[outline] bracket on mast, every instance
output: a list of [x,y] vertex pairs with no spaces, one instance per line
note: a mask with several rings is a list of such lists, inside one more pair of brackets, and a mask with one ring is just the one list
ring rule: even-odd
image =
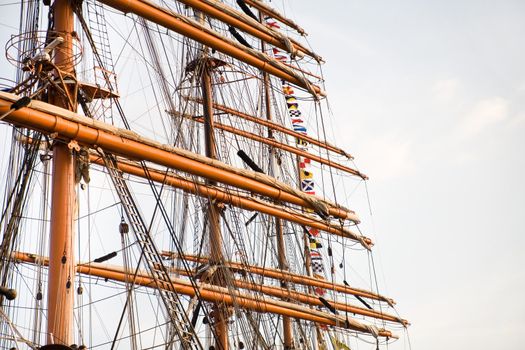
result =
[[47,62],[51,62],[51,56],[50,54],[52,50],[53,50],[60,45],[65,41],[63,37],[59,36],[46,46],[38,53],[34,56],[31,58],[36,62],[41,62],[39,61]]
[[224,61],[217,58],[209,57],[200,57],[200,58],[193,60],[186,65],[185,72],[187,73],[196,71],[200,66],[201,68],[204,64],[205,65],[212,70],[226,65],[228,64]]

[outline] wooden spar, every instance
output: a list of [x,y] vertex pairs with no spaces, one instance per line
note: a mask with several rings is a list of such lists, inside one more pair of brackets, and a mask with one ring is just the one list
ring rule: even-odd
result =
[[[236,291],[232,291],[227,288],[203,283],[197,283],[199,290],[199,295],[202,300],[226,305],[263,313],[271,313],[301,319],[331,326],[347,328],[360,332],[371,333],[371,327],[352,319],[348,319],[292,303]],[[125,282],[127,273],[122,267],[117,267],[94,263],[77,264],[76,269],[78,273]],[[172,277],[171,281],[176,293],[193,297],[197,294],[190,281]],[[49,261],[44,257],[40,257],[33,254],[14,252],[12,258],[20,262],[35,263],[47,265]],[[158,288],[153,279],[144,271],[138,271],[134,283],[141,286]],[[392,338],[396,338],[389,330],[378,329],[379,336]],[[159,282],[159,287],[163,288],[163,283]]]
[[[324,141],[322,141],[294,131],[279,124],[271,121],[262,119],[239,111],[229,107],[215,103],[213,105],[214,109],[230,114],[266,127],[272,130],[275,130],[315,145],[319,147],[351,159],[353,159],[352,156],[343,150]],[[203,103],[201,99],[186,97],[188,100],[199,103]]]
[[[220,123],[215,123],[216,128],[262,143],[269,145],[294,154],[300,156],[310,159],[314,161],[362,178],[364,180],[368,180],[367,176],[356,170],[330,160],[331,159],[326,159],[308,152],[270,138],[263,137],[253,133],[245,131]],[[204,119],[199,117],[195,117],[191,119],[204,124]]]
[[[298,302],[312,306],[321,307],[325,307],[325,303],[321,302],[318,296],[306,293],[299,292],[282,287],[268,286],[236,279],[230,281],[238,288],[260,292],[267,295],[277,297],[287,301],[293,301]],[[410,325],[408,321],[393,315],[371,309],[359,307],[353,305],[332,300],[326,299],[327,302],[337,310],[374,318],[401,324],[404,326]],[[183,269],[170,267],[168,271],[185,276],[194,276]]]
[[303,88],[307,90],[315,96],[325,94],[318,86],[312,84],[301,75],[297,74],[291,69],[281,64],[276,60],[262,53],[244,46],[221,36],[216,32],[205,28],[194,21],[184,16],[177,14],[170,10],[156,5],[144,0],[97,0],[100,2],[125,13],[131,12],[159,25],[176,32],[239,60]]
[[[56,143],[53,149],[52,186],[51,203],[49,256],[50,256],[48,283],[47,344],[60,344],[68,346],[73,343],[73,324],[75,268],[74,243],[74,230],[73,226],[76,204],[74,165],[75,160],[68,146],[63,143]],[[54,75],[59,76],[70,77],[75,75],[72,58],[73,54],[72,35],[74,31],[74,21],[73,10],[70,0],[56,0],[53,7],[53,30],[61,35],[64,40],[54,57],[55,68]],[[50,102],[55,105],[64,108],[76,109],[76,97],[70,98],[72,96],[76,96],[76,92],[70,91],[68,87],[64,86],[64,90],[68,95],[67,99],[54,89],[50,89]]]
[[[240,273],[248,271],[248,272],[269,278],[287,281],[307,286],[320,288],[361,297],[385,302],[391,306],[395,305],[394,300],[372,292],[326,281],[307,276],[300,275],[285,271],[264,267],[265,268],[252,265],[248,265],[235,262],[227,262],[223,263],[229,268]],[[199,257],[189,254],[185,254],[183,258],[185,260],[200,263],[207,263],[209,258],[203,257]],[[166,251],[161,254],[167,258],[180,259],[176,253]]]
[[324,78],[309,71],[302,69],[296,65],[293,65],[289,63],[285,62],[281,62],[283,65],[301,73],[305,74],[318,80],[323,80],[324,82]]
[[[91,148],[100,147],[105,150],[132,159],[141,159],[240,188],[280,201],[314,209],[321,204],[326,208],[328,214],[338,218],[347,219],[349,210],[318,198],[300,192],[268,176],[228,166],[223,163],[170,146],[161,144],[152,140],[141,137],[130,131],[116,128],[105,123],[98,121],[37,101],[32,101],[28,107],[14,111],[4,118],[5,121],[21,126],[39,130],[67,140],[73,139],[82,144]],[[19,97],[15,95],[0,92],[0,111],[6,112]]]
[[[277,287],[270,286],[237,280],[232,281],[236,287],[260,292],[272,296],[281,298],[285,300],[290,300],[314,306],[322,307],[326,305],[319,300],[318,296]],[[337,310],[388,321],[399,323],[405,326],[408,325],[408,321],[399,318],[399,317],[374,310],[359,307],[331,300],[326,301]]]
[[[272,296],[287,300],[291,300],[313,306],[324,306],[317,296],[274,286],[267,286],[260,284],[235,279],[231,280],[235,287],[260,292]],[[409,322],[396,316],[374,310],[367,309],[331,300],[327,300],[328,303],[338,310],[351,313],[397,323],[408,326]],[[18,261],[33,263],[40,263],[47,264],[47,260],[43,258],[31,254],[19,252],[15,252],[12,257]],[[186,276],[194,276],[186,270],[174,268],[168,269],[172,272]],[[96,263],[79,265],[77,270],[82,273],[86,273],[81,268],[91,267],[98,268]],[[113,268],[105,266],[104,269],[110,270]]]
[[[204,49],[202,58],[201,85],[203,100],[204,119],[205,131],[205,148],[206,156],[213,159],[217,159],[214,125],[214,120],[212,104],[213,103],[211,79],[211,75],[212,65],[206,55],[206,49]],[[207,216],[209,232],[210,265],[219,266],[224,259],[222,252],[223,243],[220,225],[220,217],[221,209],[217,203],[208,198],[208,205]],[[229,310],[217,302],[212,309],[211,315],[213,319],[212,326],[214,330],[214,335],[216,348],[223,350],[229,350],[228,339],[228,328]],[[218,269],[210,278],[212,284],[219,286],[225,286],[225,278],[223,269]],[[206,185],[215,186],[216,182],[208,180]]]
[[225,3],[214,0],[177,0],[180,2],[221,21],[227,24],[235,27],[267,43],[285,50],[293,55],[297,54],[304,55],[308,55],[317,60],[319,56],[290,38],[286,37],[282,34],[256,21],[250,17],[230,7]]
[[[8,122],[54,135],[59,138],[66,139],[73,139],[82,144],[91,148],[100,147],[106,151],[132,159],[142,159],[165,166],[253,192],[280,201],[315,209],[315,201],[326,206],[329,214],[339,218],[347,219],[348,210],[338,207],[334,207],[327,202],[315,197],[292,191],[290,187],[276,180],[264,175],[231,167],[219,162],[212,162],[204,157],[141,137],[130,131],[116,128],[101,122],[72,113],[68,114],[60,109],[48,109],[48,104],[33,101],[30,106],[14,111],[3,119]],[[0,92],[0,111],[6,112],[17,98],[13,95]]]
[[[372,245],[372,241],[369,238],[358,236],[351,231],[335,226],[331,226],[324,222],[316,220],[302,213],[291,210],[287,208],[258,200],[254,198],[232,193],[200,183],[153,169],[149,168],[149,175],[153,181],[166,184],[183,190],[183,191],[211,199],[220,203],[232,205],[239,208],[260,212],[271,216],[302,225],[313,227],[325,232],[358,241],[364,240],[368,245]],[[126,162],[118,161],[117,165],[118,169],[126,173],[145,178],[147,178],[142,167]],[[94,155],[90,155],[90,161],[103,166],[104,164],[100,158]]]
[[306,35],[305,31],[299,26],[290,19],[286,18],[277,11],[275,9],[271,8],[262,2],[258,0],[242,0],[249,5],[254,7],[258,9],[258,10],[266,15],[271,17],[286,25],[291,28],[292,28],[302,35]]

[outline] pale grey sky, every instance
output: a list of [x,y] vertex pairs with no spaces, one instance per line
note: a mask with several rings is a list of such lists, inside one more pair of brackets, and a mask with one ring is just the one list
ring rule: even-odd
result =
[[[525,330],[525,302],[521,296],[525,287],[524,259],[525,239],[525,156],[525,49],[523,43],[525,32],[525,1],[449,1],[330,1],[290,0],[288,14],[308,30],[311,46],[327,60],[324,70],[338,144],[353,153],[360,168],[370,176],[369,188],[371,196],[376,255],[388,295],[397,299],[400,313],[413,323],[410,330],[413,349],[496,349],[521,350],[522,335]],[[16,17],[7,16],[12,6],[1,6],[0,10],[1,40],[5,44],[7,26],[16,26]],[[355,203],[364,220],[368,220],[365,203]],[[5,60],[1,59],[1,76],[5,76]],[[404,343],[400,342],[390,349],[404,349]],[[13,2],[2,0],[0,5]]]
[[[372,178],[369,183],[378,253],[388,293],[398,301],[399,312],[413,322],[410,331],[413,349],[496,349],[521,350],[525,328],[525,302],[522,297],[525,286],[525,223],[525,66],[525,1],[421,1],[411,0],[389,1],[330,1],[293,0],[287,10],[308,30],[310,43],[327,61],[324,69],[328,93],[337,123],[335,129],[338,143],[355,155],[357,165]],[[391,349],[403,349],[403,344],[396,344]]]

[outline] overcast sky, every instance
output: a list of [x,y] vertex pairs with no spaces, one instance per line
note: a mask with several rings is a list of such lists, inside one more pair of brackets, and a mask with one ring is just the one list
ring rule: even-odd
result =
[[[413,349],[494,349],[521,350],[525,328],[525,302],[522,297],[525,286],[525,223],[525,67],[525,1],[442,0],[438,1],[332,1],[290,0],[288,14],[308,30],[310,43],[327,61],[324,69],[329,97],[336,122],[335,131],[338,144],[354,154],[360,169],[370,176],[370,189],[377,254],[388,295],[397,299],[400,313],[412,322],[410,331]],[[13,6],[1,6],[0,19],[2,44],[6,39],[7,26],[15,25],[5,10]],[[0,6],[14,1],[2,0]],[[5,77],[5,65],[0,70]],[[403,349],[403,344],[391,348]]]
[[388,294],[397,300],[399,311],[412,322],[410,332],[413,349],[495,349],[522,350],[525,327],[525,302],[523,298],[525,285],[525,184],[525,1],[442,0],[438,1],[329,1],[293,0],[287,10],[308,30],[310,43],[327,61],[324,69],[328,93],[334,113],[338,143],[353,154],[361,170],[368,174],[377,246]]

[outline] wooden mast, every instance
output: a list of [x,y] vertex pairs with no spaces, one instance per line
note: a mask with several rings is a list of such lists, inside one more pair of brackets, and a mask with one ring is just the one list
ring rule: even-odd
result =
[[[282,270],[288,271],[288,263],[286,257],[286,251],[283,230],[283,225],[281,219],[276,217],[274,218],[275,224],[276,239],[278,258],[278,267]],[[271,105],[270,86],[269,74],[263,71],[264,97],[266,118],[268,121],[272,121]],[[282,323],[283,321],[283,341],[284,349],[288,350],[293,348],[293,340],[291,320],[289,316],[283,316]],[[275,176],[277,159],[276,158],[275,147],[270,147],[270,163],[269,176]],[[272,139],[274,138],[272,129],[268,129],[268,139]],[[281,287],[286,288],[287,284],[285,280],[281,280]],[[261,47],[264,54],[265,51],[265,45],[264,41],[261,41]],[[260,19],[262,22],[262,16],[260,15]]]
[[[215,140],[213,122],[212,94],[210,70],[211,68],[206,58],[205,58],[201,81],[204,100],[205,134],[206,156],[212,158],[216,159]],[[213,266],[221,265],[223,260],[222,247],[222,234],[220,228],[220,213],[221,209],[218,204],[210,200],[208,208],[209,241],[210,253],[210,265]],[[213,308],[212,314],[213,318],[213,325],[216,338],[216,349],[223,350],[228,350],[228,320],[227,309],[220,304],[216,303]],[[223,270],[219,270],[213,274],[211,282],[214,284],[224,286]],[[208,185],[212,186],[216,185],[216,182],[208,180]]]
[[[48,344],[56,344],[69,345],[73,343],[73,323],[75,260],[73,245],[74,239],[73,221],[76,204],[74,164],[74,157],[66,144],[58,142],[53,146],[53,159],[52,182],[50,235],[50,254],[48,292],[47,340]],[[74,22],[73,9],[69,0],[55,0],[53,8],[54,31],[65,40],[57,51],[54,60],[56,66],[55,75],[65,77],[75,75],[73,60],[73,48],[72,37],[74,30]],[[64,90],[68,96],[68,99],[55,89],[50,92],[50,102],[60,107],[74,111],[76,107],[76,96],[64,85]]]
[[[204,45],[198,66],[202,68],[195,71],[201,74],[201,85],[203,101],[204,128],[205,146],[205,155],[210,158],[217,159],[215,134],[214,127],[214,118],[211,73],[216,64],[212,57],[208,57],[208,50]],[[209,263],[211,267],[218,266],[222,266],[224,259],[222,252],[223,243],[220,222],[221,208],[218,203],[210,199],[208,206],[207,216],[209,232],[209,244],[210,258]],[[228,327],[229,309],[218,303],[214,303],[211,314],[212,318],[212,324],[215,341],[215,349],[222,350],[228,350]],[[225,278],[223,269],[219,267],[210,277],[210,283],[220,286],[225,286]],[[215,186],[217,182],[210,180],[206,180],[208,186]],[[202,23],[204,23],[204,14],[199,14]]]

